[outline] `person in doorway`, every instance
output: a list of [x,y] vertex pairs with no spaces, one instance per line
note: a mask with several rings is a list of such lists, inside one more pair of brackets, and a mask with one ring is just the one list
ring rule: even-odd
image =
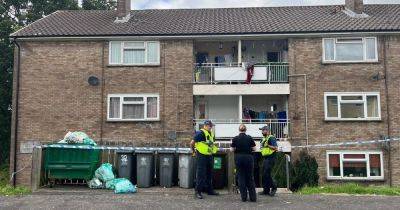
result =
[[261,148],[261,153],[263,157],[263,172],[262,177],[263,191],[259,193],[261,194],[259,195],[267,195],[274,196],[277,190],[277,187],[272,178],[271,173],[272,169],[274,166],[276,157],[276,153],[278,149],[276,140],[275,136],[271,134],[270,128],[268,126],[264,126],[260,129],[262,132],[263,137],[260,144]]
[[249,198],[251,202],[256,202],[256,194],[254,177],[253,172],[254,174],[254,159],[252,153],[255,149],[255,143],[251,136],[246,135],[246,127],[243,123],[239,127],[239,135],[232,139],[231,147],[231,151],[233,151],[235,155],[235,162],[238,180],[239,189],[241,196],[242,201],[245,202],[247,201],[247,194],[249,194]]
[[213,165],[214,163],[213,156],[218,150],[214,142],[214,135],[212,132],[213,123],[209,120],[206,120],[204,123],[203,128],[196,132],[193,139],[190,144],[192,152],[196,155],[197,165],[196,172],[196,176],[195,197],[199,199],[203,199],[202,192],[206,192],[210,195],[220,195],[213,189],[212,180]]

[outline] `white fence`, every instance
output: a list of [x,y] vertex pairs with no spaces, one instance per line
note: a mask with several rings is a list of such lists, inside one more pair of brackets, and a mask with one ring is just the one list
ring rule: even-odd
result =
[[[248,73],[246,66],[241,64],[235,63],[229,64],[207,63],[197,64],[196,63],[194,71],[194,82],[199,84],[203,83],[205,84],[228,83],[242,83],[246,82]],[[289,67],[288,63],[269,63],[264,65],[255,65],[252,77],[250,83],[287,83],[288,81]]]
[[[214,120],[210,120],[215,124],[214,128],[215,137],[218,139],[228,139],[238,135],[239,131],[238,130],[240,124],[246,125],[247,129],[247,134],[255,138],[261,138],[262,136],[261,131],[258,129],[264,126],[268,126],[273,134],[279,139],[288,138],[289,136],[289,128],[290,124],[288,120],[271,119],[259,121],[259,120],[251,122],[244,120],[235,119],[229,120]],[[199,119],[195,119],[196,129],[200,129],[204,121],[205,120]]]

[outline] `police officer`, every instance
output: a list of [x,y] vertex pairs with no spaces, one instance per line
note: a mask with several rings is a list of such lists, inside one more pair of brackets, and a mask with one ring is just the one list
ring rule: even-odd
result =
[[255,143],[251,136],[245,134],[247,129],[245,125],[241,124],[239,127],[239,135],[233,138],[231,145],[231,149],[235,154],[235,163],[237,172],[239,189],[240,191],[242,201],[245,202],[247,201],[247,193],[249,193],[249,197],[251,202],[256,202],[256,195],[254,177],[254,159],[252,153],[255,149]]
[[213,188],[212,181],[213,159],[213,155],[219,150],[214,143],[214,135],[211,131],[213,126],[213,124],[209,119],[204,122],[203,128],[196,132],[194,138],[191,142],[191,148],[193,153],[196,153],[197,160],[196,177],[195,197],[199,199],[203,199],[202,192],[204,191],[208,193],[208,195],[219,195],[219,193],[215,192]]
[[263,127],[259,129],[262,131],[263,139],[262,137],[261,144],[261,153],[264,159],[263,162],[263,172],[262,176],[263,190],[260,194],[261,195],[267,195],[274,196],[277,190],[277,187],[273,180],[271,176],[271,172],[275,162],[276,154],[277,149],[278,149],[275,136],[271,134],[271,132],[268,126],[263,126]]

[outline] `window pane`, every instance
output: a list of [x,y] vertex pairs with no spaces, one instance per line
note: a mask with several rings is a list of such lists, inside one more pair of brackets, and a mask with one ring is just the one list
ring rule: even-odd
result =
[[143,97],[124,97],[124,101],[129,102],[138,102],[143,101]]
[[376,46],[375,39],[373,38],[367,38],[365,39],[366,43],[366,59],[370,59],[371,60],[376,59]]
[[338,109],[337,96],[327,96],[327,113],[328,111],[327,116],[330,117],[338,117]]
[[340,155],[338,154],[330,154],[329,157],[329,176],[340,176]]
[[367,116],[370,117],[379,117],[378,108],[378,101],[377,96],[367,96],[367,113],[368,111]]
[[337,43],[336,46],[336,60],[341,61],[362,61],[363,59],[363,44],[361,43],[344,43],[346,44],[341,43]]
[[120,97],[110,97],[110,100],[109,105],[110,103],[109,112],[109,118],[120,118]]
[[341,103],[341,118],[364,118],[364,108],[363,104]]
[[147,118],[157,118],[157,111],[158,113],[157,106],[157,97],[148,97],[147,100]]
[[367,175],[366,162],[348,162],[344,161],[343,164],[343,176],[346,177],[367,177]]
[[370,167],[370,176],[381,176],[381,166],[380,155],[378,154],[371,154],[369,155]]
[[124,63],[127,64],[144,64],[145,62],[145,50],[137,49],[133,49],[135,50],[130,49],[126,50],[125,48],[124,53]]
[[361,96],[343,96],[342,95],[341,100],[363,100],[363,97]]
[[147,58],[149,63],[158,63],[159,61],[159,44],[155,42],[149,42],[147,45]]
[[348,159],[365,159],[365,154],[345,154],[344,153],[343,158]]
[[111,47],[110,54],[110,59],[111,57],[110,62],[113,63],[121,63],[121,42],[116,42],[112,41],[114,42],[110,42]]
[[325,60],[334,60],[334,39],[324,39],[324,46],[325,56]]
[[144,49],[144,42],[125,42],[124,45],[125,48],[140,48]]
[[142,104],[124,104],[123,107],[123,119],[144,119],[144,105]]

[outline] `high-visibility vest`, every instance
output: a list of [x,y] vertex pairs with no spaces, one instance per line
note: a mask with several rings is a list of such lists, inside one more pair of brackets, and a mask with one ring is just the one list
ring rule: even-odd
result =
[[268,147],[268,144],[271,137],[275,137],[272,135],[268,135],[270,136],[264,137],[263,138],[261,142],[261,152],[262,156],[268,156],[274,153],[276,151]]
[[218,147],[214,144],[214,135],[206,130],[205,129],[201,129],[201,130],[204,134],[206,140],[205,141],[197,142],[195,143],[195,147],[198,152],[204,155],[210,155],[214,154],[218,151]]

